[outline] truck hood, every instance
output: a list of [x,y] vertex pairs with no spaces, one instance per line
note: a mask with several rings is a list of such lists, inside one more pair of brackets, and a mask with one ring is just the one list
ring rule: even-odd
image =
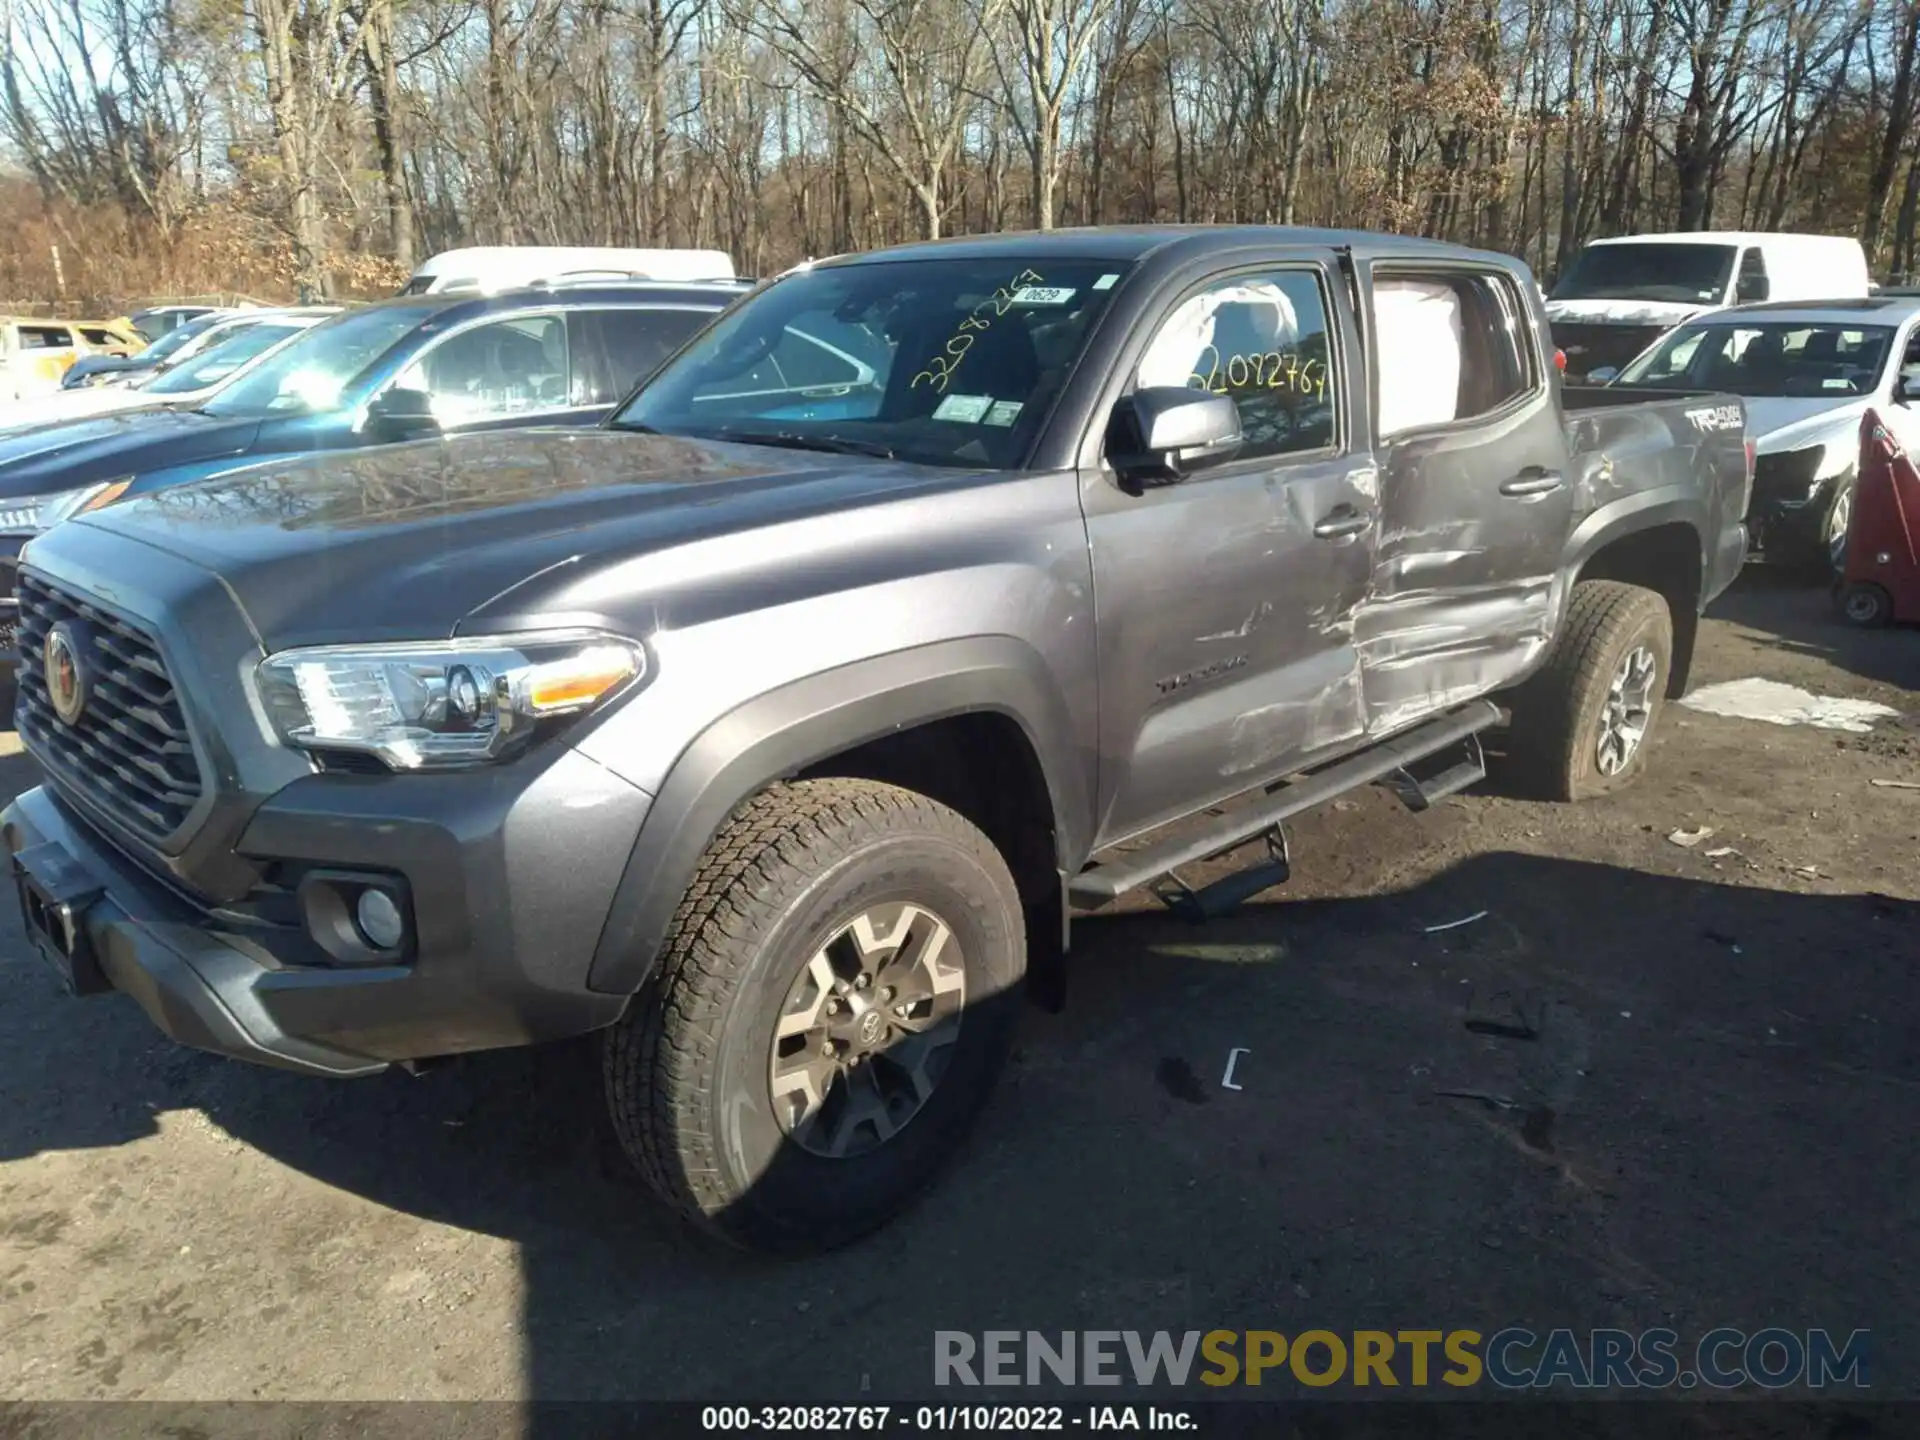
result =
[[1669,328],[1695,316],[1708,307],[1685,303],[1600,298],[1576,300],[1548,300],[1545,305],[1546,316],[1551,323],[1645,324]]
[[246,452],[261,427],[258,419],[224,419],[183,410],[149,409],[16,429],[0,434],[0,498],[7,499],[60,492],[88,484]]
[[[217,574],[240,602],[268,651],[303,644],[450,637],[473,612],[549,570],[617,564],[677,546],[910,495],[977,484],[983,472],[608,430],[528,429],[316,455],[240,469],[198,484],[165,489],[67,522],[119,533],[186,558]],[[553,623],[585,623],[593,618],[568,615]]]
[[171,401],[193,398],[189,396],[154,397],[132,387],[88,387],[72,390],[64,390],[37,400],[0,408],[0,443],[27,432],[61,425],[80,419],[140,409],[155,408]]
[[1757,454],[1782,453],[1815,444],[1839,445],[1850,454],[1858,449],[1861,418],[1872,403],[1872,396],[1858,396],[1835,401],[1816,398],[1747,398],[1748,434],[1754,439]]

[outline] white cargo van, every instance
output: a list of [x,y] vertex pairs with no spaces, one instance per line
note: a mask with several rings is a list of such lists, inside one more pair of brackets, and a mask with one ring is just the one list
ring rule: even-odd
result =
[[1556,345],[1567,354],[1567,376],[1578,379],[1599,368],[1619,369],[1674,326],[1699,314],[1737,303],[1865,298],[1871,293],[1867,262],[1859,241],[1849,237],[1804,234],[1702,231],[1620,237],[1589,242],[1559,277],[1545,306]]
[[733,260],[723,251],[683,249],[505,246],[464,248],[439,253],[420,265],[398,295],[467,291],[492,293],[542,282],[557,283],[573,280],[632,278],[676,282],[734,279]]

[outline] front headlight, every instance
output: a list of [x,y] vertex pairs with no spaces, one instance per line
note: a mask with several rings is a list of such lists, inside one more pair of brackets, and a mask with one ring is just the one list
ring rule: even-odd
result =
[[0,503],[0,533],[39,533],[62,521],[112,503],[120,498],[130,486],[133,476],[111,482],[104,482],[41,496],[24,497]]
[[395,770],[454,768],[500,760],[523,749],[545,725],[589,711],[646,676],[645,649],[635,641],[598,632],[557,631],[434,642],[317,647],[282,651],[265,659],[257,669],[258,691],[268,719],[284,744],[308,751],[351,751],[372,754]]

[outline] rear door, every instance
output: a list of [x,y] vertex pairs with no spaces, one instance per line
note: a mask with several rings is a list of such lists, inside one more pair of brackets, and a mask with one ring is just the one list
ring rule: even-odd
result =
[[1345,382],[1357,350],[1348,290],[1333,252],[1301,248],[1175,284],[1148,309],[1119,365],[1113,400],[1144,386],[1186,385],[1232,396],[1239,410],[1246,444],[1235,459],[1168,486],[1128,489],[1104,462],[1082,469],[1081,488],[1093,559],[1099,678],[1101,820],[1096,844],[1109,844],[1285,773],[1309,757],[1347,746],[1362,730],[1361,689],[1350,625],[1371,571],[1374,472],[1367,446],[1366,396]]
[[573,406],[593,412],[587,418],[597,421],[648,378],[678,347],[717,312],[701,309],[627,306],[571,311],[566,316],[571,364],[570,395]]
[[1545,644],[1553,622],[1559,561],[1572,521],[1574,493],[1560,411],[1531,309],[1507,271],[1468,264],[1403,264],[1380,259],[1362,267],[1363,303],[1371,332],[1380,474],[1380,534],[1368,601],[1356,619],[1369,733],[1382,735],[1516,679]]

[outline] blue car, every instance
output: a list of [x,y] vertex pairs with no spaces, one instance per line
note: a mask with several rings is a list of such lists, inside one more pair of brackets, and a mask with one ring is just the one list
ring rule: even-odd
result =
[[251,465],[304,454],[515,426],[596,424],[684,341],[749,287],[745,282],[705,282],[681,285],[630,282],[544,287],[494,295],[434,295],[400,298],[348,311],[317,326],[195,407],[139,411],[7,432],[0,442],[0,656],[13,653],[15,561],[24,542],[58,521],[119,500]]

